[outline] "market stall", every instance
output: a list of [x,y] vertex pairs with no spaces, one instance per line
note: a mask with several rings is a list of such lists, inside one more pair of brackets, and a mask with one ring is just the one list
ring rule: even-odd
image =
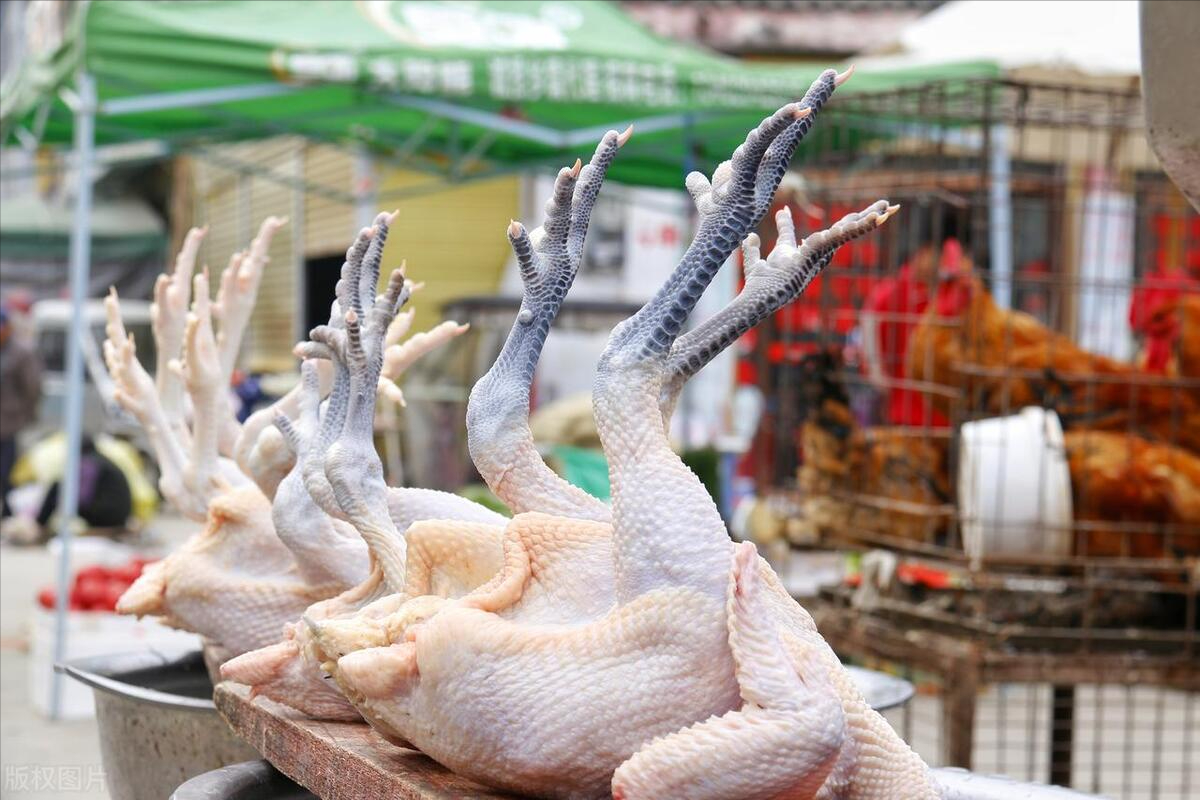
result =
[[[745,64],[652,36],[607,3],[479,3],[469,13],[458,6],[416,2],[297,4],[282,15],[274,3],[93,2],[79,7],[60,37],[48,36],[4,88],[0,122],[4,142],[25,145],[73,143],[70,159],[77,175],[91,176],[98,146],[151,139],[162,142],[170,153],[216,141],[290,133],[320,141],[353,142],[454,179],[466,180],[560,162],[610,128],[634,124],[639,135],[613,169],[613,179],[643,185],[675,185],[690,168],[711,169],[765,112],[798,95],[817,69]],[[91,181],[77,182],[71,245],[71,299],[80,308],[87,293],[92,237]],[[68,541],[78,489],[75,478],[80,426],[79,391],[69,391],[65,419],[70,455],[62,497],[64,542]],[[889,87],[930,78],[929,68],[862,73],[847,91]],[[970,78],[995,72],[988,62],[936,66],[938,76]],[[67,376],[79,388],[83,363],[77,347],[70,349]],[[65,608],[69,547],[63,547],[59,574],[60,608]],[[80,330],[71,330],[69,341],[78,342]]]

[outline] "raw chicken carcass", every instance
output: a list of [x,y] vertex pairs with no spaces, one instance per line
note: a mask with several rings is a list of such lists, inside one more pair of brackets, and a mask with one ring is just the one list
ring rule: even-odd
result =
[[218,453],[221,402],[217,350],[209,312],[206,275],[196,277],[196,297],[186,327],[183,362],[172,361],[170,366],[190,393],[193,407],[192,458],[183,469],[183,482],[196,498],[205,498],[206,527],[168,557],[151,565],[117,602],[118,613],[159,616],[168,623],[202,634],[221,658],[253,649],[276,639],[284,624],[293,620],[314,601],[331,596],[345,587],[334,582],[310,584],[300,571],[293,556],[274,531],[271,501],[244,475],[236,486],[226,479]]
[[[672,452],[662,425],[660,403],[671,348],[700,294],[733,248],[766,211],[800,128],[791,105],[766,120],[709,181],[690,175],[689,184],[706,213],[685,259],[651,302],[614,331],[600,365],[593,396],[599,430],[610,466],[614,498],[612,531],[602,524],[540,514],[518,514],[505,533],[505,568],[488,584],[462,599],[417,598],[437,607],[390,645],[351,652],[338,659],[333,674],[350,698],[383,733],[412,744],[457,772],[502,788],[546,797],[776,797],[937,797],[926,767],[865,703],[805,612],[791,600],[750,545],[735,549],[705,488]],[[570,606],[574,586],[590,577],[552,569],[557,558],[598,537],[611,537],[614,604],[599,618],[586,611],[552,625],[521,612]],[[374,478],[346,462],[328,473],[342,504],[374,505]],[[807,269],[815,272],[820,257],[809,248]]]
[[[528,428],[529,394],[535,366],[550,326],[577,270],[591,209],[608,166],[624,139],[613,132],[602,140],[590,164],[560,171],[544,228],[534,232],[535,246],[519,224],[510,225],[509,234],[521,260],[525,294],[520,312],[496,362],[474,387],[468,407],[471,452],[482,476],[501,499],[517,511],[543,504],[583,518],[608,516],[607,506],[560,479],[540,459]],[[461,596],[493,577],[501,565],[503,529],[499,517],[481,517],[475,512],[446,505],[442,493],[424,492],[422,507],[430,518],[464,519],[463,524],[443,529],[414,530],[396,514],[391,514],[395,533],[379,533],[379,523],[366,524],[366,538],[375,543],[381,567],[370,584],[309,609],[305,618],[312,624],[347,618],[378,620],[410,597],[434,594],[445,597]],[[313,648],[307,626],[290,626],[283,642],[225,664],[223,677],[251,685],[255,691],[321,718],[351,718],[358,715],[331,697],[330,685],[318,670],[324,656]],[[364,428],[345,429],[348,401],[335,400],[325,417],[320,442],[304,453],[310,489],[333,514],[341,514],[341,507],[331,502],[322,459],[336,436],[348,436],[343,448],[352,452],[373,445],[350,440],[366,435]],[[366,256],[363,242],[380,236],[364,233],[349,252],[336,306],[362,310],[372,295],[362,290],[377,281],[377,262]],[[351,374],[365,386],[371,379],[351,361],[350,343],[333,323],[315,332],[313,353],[333,357],[345,394],[351,393]],[[357,339],[366,358],[384,326],[384,314],[369,320]],[[398,352],[381,360],[384,372],[412,360]],[[362,607],[390,590],[393,594],[357,614]],[[381,216],[375,229],[386,234],[389,219]],[[359,644],[381,634],[370,630],[358,637]],[[362,420],[374,415],[366,406],[359,411]],[[402,551],[397,533],[408,530]],[[570,229],[566,237],[544,235]],[[390,497],[407,490],[388,489]]]
[[[372,302],[391,216],[381,214],[373,228],[362,231],[348,252],[330,324],[314,330],[313,341],[297,346],[299,354],[333,360],[334,383],[323,415],[319,415],[318,362],[311,357],[304,365],[304,386],[295,423],[280,415],[276,419],[290,450],[297,452],[296,467],[279,485],[281,497],[275,506],[296,524],[281,524],[279,533],[312,577],[318,577],[335,551],[356,558],[369,552],[373,568],[334,596],[307,609],[309,619],[331,619],[351,614],[372,601],[404,588],[405,572],[424,563],[419,557],[406,565],[406,542],[399,536],[362,536],[343,522],[344,512],[332,496],[323,468],[326,451],[344,435],[363,435],[371,442],[373,413],[365,426],[345,430],[355,385],[351,383],[351,334],[372,349],[370,353],[352,351],[371,361],[375,377],[369,385],[371,410],[376,392],[400,399],[394,380],[419,357],[467,329],[449,321],[399,344],[411,321],[411,314],[395,315],[412,288],[397,270],[391,290],[397,292],[387,313],[369,314],[362,329],[340,326],[343,308],[356,315]],[[222,677],[251,685],[256,691],[321,719],[354,719],[358,715],[322,677],[308,643],[308,627],[295,622],[284,627],[282,640],[245,654],[223,665]],[[493,556],[489,571],[461,591],[472,588],[494,573],[499,564],[501,516],[458,495],[421,489],[388,487],[384,509],[396,529],[405,531],[414,520],[432,516],[469,521],[497,529],[490,539]]]
[[[290,449],[298,454],[297,466],[280,485],[274,513],[277,532],[294,554],[310,580],[316,580],[333,565],[345,572],[339,576],[347,588],[339,595],[312,605],[305,613],[309,618],[330,619],[357,611],[363,604],[389,591],[381,569],[367,575],[367,545],[354,528],[319,509],[303,484],[303,464],[320,425],[317,406],[320,400],[318,364],[329,363],[308,358],[302,366],[305,390],[296,422],[278,419]],[[222,678],[252,685],[254,691],[292,706],[317,719],[355,720],[360,716],[323,675],[308,646],[308,627],[297,622],[285,626],[282,641],[244,654],[222,665]],[[405,369],[424,354],[465,331],[465,327],[446,321],[428,332],[416,334],[402,344],[398,343],[411,323],[412,314],[402,314],[388,327],[379,393],[394,396],[390,388]],[[423,563],[428,563],[422,543],[409,540],[407,550],[409,575]],[[412,511],[403,489],[389,489],[389,500],[395,517]],[[466,591],[492,575],[498,566],[500,550],[497,538],[490,568],[478,557],[471,564],[488,572],[460,591]],[[490,521],[490,511],[467,505],[465,514],[477,513]],[[423,493],[422,498],[436,498],[436,493]],[[461,550],[453,555],[463,557],[469,553]],[[455,500],[446,505],[453,513]],[[438,560],[450,561],[449,554]],[[446,572],[440,565],[438,575]]]
[[[274,475],[291,469],[292,457],[253,458],[263,426],[232,430],[224,388],[251,308],[271,236],[283,222],[268,217],[246,255],[236,255],[224,275],[215,308],[210,302],[207,274],[190,277],[201,231],[191,231],[171,277],[159,279],[153,325],[164,374],[156,386],[137,362],[132,340],[123,330],[114,294],[110,295],[106,358],[118,389],[117,397],[146,427],[163,469],[163,492],[188,515],[205,521],[205,528],[167,558],[151,566],[118,602],[121,613],[159,616],[171,624],[203,634],[212,662],[276,641],[284,624],[295,621],[310,604],[346,589],[365,574],[365,557],[353,580],[336,569],[311,569],[306,573],[275,531],[271,499],[279,480]],[[248,465],[262,469],[247,476],[234,461],[221,455],[222,441],[235,432],[239,438],[232,450],[247,457]],[[191,409],[191,428],[184,423],[185,398],[171,399],[176,388],[187,391]],[[192,312],[184,319],[179,304],[186,306],[188,284],[194,284]],[[220,334],[213,333],[212,314],[221,315]],[[284,520],[303,525],[305,521],[285,514]],[[299,398],[294,393],[282,406]],[[345,531],[357,543],[357,533]]]
[[199,633],[220,652],[219,661],[277,640],[284,625],[296,619],[309,605],[340,590],[338,584],[311,585],[303,579],[290,552],[275,535],[271,517],[271,504],[255,486],[225,492],[211,500],[206,527],[169,556],[148,566],[141,577],[122,595],[117,606],[117,613],[159,617],[164,623]]
[[[548,329],[574,277],[580,257],[583,233],[604,169],[623,139],[613,132],[604,138],[589,166],[560,171],[544,227],[527,236],[520,224],[511,224],[509,232],[525,286],[522,308],[497,362],[474,389],[468,411],[468,432],[477,466],[494,491],[518,511],[550,507],[569,517],[609,521],[610,509],[568,485],[548,469],[537,454],[528,427],[528,398],[535,363]],[[736,300],[675,345],[669,367],[673,385],[662,392],[664,422],[683,382],[746,330],[800,293],[815,272],[807,272],[793,234],[785,236],[766,262],[748,250],[751,278]],[[569,561],[559,552],[554,568],[589,575],[571,602],[540,603],[538,613],[528,601],[521,613],[537,613],[547,619],[589,613],[598,617],[613,604],[610,529],[597,529],[597,534],[579,542]],[[399,623],[387,615],[403,602],[391,597],[360,617],[334,623],[325,615],[310,620],[329,623],[322,626],[325,641],[332,651],[342,652],[388,641],[388,632],[411,622]],[[818,262],[818,269],[837,246],[880,225],[893,210],[881,202],[859,214],[848,215],[831,229],[807,239],[808,250],[826,254]],[[438,538],[437,526],[417,525],[409,531],[410,540],[417,536],[429,546]],[[446,533],[456,543],[472,533],[461,527]],[[499,548],[499,533],[490,529],[478,529],[478,535],[496,538],[494,547]],[[410,578],[404,594],[412,597],[421,594]],[[790,231],[790,216],[783,212],[779,224]],[[454,549],[449,540],[439,549],[447,553]],[[491,547],[485,542],[475,542],[480,549]]]
[[[610,132],[602,139],[590,163],[559,171],[544,225],[529,235],[519,223],[510,224],[508,234],[517,257],[524,286],[521,308],[496,362],[473,388],[468,406],[468,439],[477,468],[494,492],[518,512],[543,505],[577,518],[609,520],[609,507],[562,480],[545,465],[536,449],[528,424],[529,398],[535,368],[547,334],[578,269],[586,227],[607,167],[629,133]],[[493,577],[501,564],[503,527],[489,525],[423,526],[417,523],[406,532],[410,551],[404,583],[396,586],[396,594],[371,605],[360,614],[328,615],[326,607],[305,616],[311,624],[324,623],[326,646],[341,651],[388,640],[388,629],[398,624],[389,616],[409,599],[431,594],[446,598],[461,595]],[[611,559],[608,536],[593,539],[580,555],[592,563],[607,566]],[[594,586],[595,596],[607,605],[611,603],[611,571]],[[377,522],[366,518],[362,523],[371,536],[378,537]],[[408,608],[436,608],[436,600],[423,600]],[[347,448],[354,453],[371,445],[350,442]],[[357,380],[369,383],[370,377],[351,369]],[[300,648],[322,660],[325,651]],[[357,498],[352,505],[361,510],[368,505]],[[225,673],[232,676],[239,664],[230,664]],[[365,335],[360,340],[369,348],[372,340]],[[345,643],[331,645],[339,636],[347,638]]]
[[[335,579],[348,591],[368,579],[368,546],[355,529],[342,519],[328,514],[315,502],[307,488],[305,468],[322,458],[323,452],[309,452],[320,446],[317,436],[328,437],[330,432],[322,430],[319,408],[323,395],[321,374],[332,370],[328,359],[305,359],[301,367],[302,377],[293,423],[280,408],[276,408],[274,422],[292,459],[293,468],[279,484],[273,514],[277,533],[296,558],[302,572],[315,584]],[[387,328],[383,343],[382,366],[376,392],[402,404],[403,396],[395,382],[410,365],[427,353],[465,332],[468,327],[448,320],[429,331],[418,333],[402,342],[414,318],[410,311],[396,316]],[[415,512],[409,506],[420,504],[409,497],[413,490],[389,489],[389,513],[402,521]],[[467,501],[456,498],[446,504],[445,510],[453,514],[457,506],[475,510]]]

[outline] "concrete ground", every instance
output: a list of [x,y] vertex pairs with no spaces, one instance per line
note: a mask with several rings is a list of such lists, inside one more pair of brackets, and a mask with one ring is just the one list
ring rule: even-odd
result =
[[[47,547],[16,547],[5,545],[0,546],[0,765],[0,797],[13,800],[91,800],[109,797],[104,786],[98,734],[94,720],[51,721],[35,708],[30,691],[31,630],[38,588],[54,583],[55,559]],[[181,520],[166,517],[152,525],[150,539],[157,547],[165,547],[181,540],[190,532],[190,525]]]
[[29,690],[30,646],[30,622],[34,609],[37,589],[54,581],[54,562],[46,548],[16,548],[5,546],[0,550],[0,710],[0,759],[3,763],[0,794],[7,798],[27,800],[58,798],[105,798],[98,736],[94,720],[51,722],[35,710]]

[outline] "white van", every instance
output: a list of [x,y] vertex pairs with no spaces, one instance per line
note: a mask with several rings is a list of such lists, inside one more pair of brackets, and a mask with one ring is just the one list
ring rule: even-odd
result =
[[[57,429],[62,427],[66,386],[66,344],[73,312],[72,304],[68,300],[48,299],[34,303],[31,310],[32,333],[35,345],[43,361],[42,401],[39,409],[38,428]],[[103,299],[88,299],[84,307],[86,328],[83,342],[85,389],[83,412],[84,431],[90,433],[104,432],[131,435],[139,430],[131,418],[112,401],[112,385],[103,361],[101,346],[105,336],[105,311]],[[149,301],[122,299],[120,306],[126,330],[133,335],[139,360],[152,376],[156,361],[155,346],[152,333]]]

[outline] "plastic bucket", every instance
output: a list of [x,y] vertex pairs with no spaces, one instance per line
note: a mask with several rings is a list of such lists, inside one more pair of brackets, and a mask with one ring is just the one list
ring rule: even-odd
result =
[[1071,484],[1061,424],[1055,412],[1032,406],[1014,415],[975,421],[962,425],[959,455],[958,494],[964,549],[972,559],[996,556],[1027,556],[1062,557],[1071,552],[1072,513]]

